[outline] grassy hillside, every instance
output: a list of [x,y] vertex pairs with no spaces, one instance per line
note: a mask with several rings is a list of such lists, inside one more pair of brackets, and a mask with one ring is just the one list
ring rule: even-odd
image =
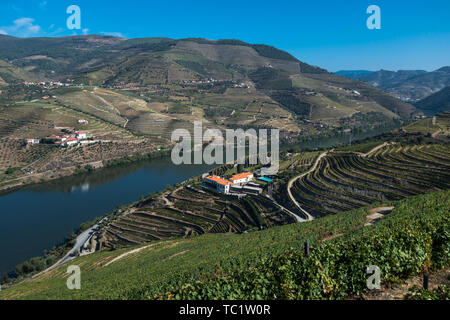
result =
[[404,127],[403,130],[410,133],[417,133],[433,135],[440,136],[447,136],[450,132],[450,112],[447,111],[436,116],[435,122],[432,117],[416,121]]
[[[80,266],[82,273],[82,290],[71,291],[66,288],[67,266],[62,266],[34,279],[1,291],[0,299],[127,299],[166,298],[260,298],[264,299],[339,298],[351,294],[362,294],[365,290],[367,265],[376,264],[382,269],[382,283],[389,282],[416,274],[422,270],[441,269],[449,264],[448,207],[450,203],[449,191],[442,191],[395,202],[383,203],[396,208],[374,225],[365,226],[370,220],[368,208],[347,212],[306,223],[289,225],[241,235],[205,235],[183,240],[162,241],[136,247],[107,252],[102,252],[79,258],[69,263]],[[301,249],[307,239],[312,246],[312,257],[304,257]]]
[[20,82],[32,80],[38,81],[39,77],[24,69],[11,64],[5,61],[0,59],[0,87]]

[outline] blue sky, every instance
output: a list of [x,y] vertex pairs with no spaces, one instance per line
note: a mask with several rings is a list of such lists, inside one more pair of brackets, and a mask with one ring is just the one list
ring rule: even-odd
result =
[[[390,70],[409,69],[434,70],[450,63],[450,0],[413,1],[409,0],[347,0],[343,1],[331,0],[290,0],[229,1],[163,0],[108,0],[2,0],[0,4],[0,33],[23,37],[50,36],[64,36],[76,34],[99,34],[116,35],[128,38],[145,37],[168,37],[172,38],[201,37],[211,39],[233,38],[252,43],[263,43],[272,45],[289,52],[305,62],[323,67],[331,71],[346,69]],[[66,21],[69,16],[66,12],[67,7],[73,4],[81,7],[81,30],[67,30]],[[369,15],[365,12],[369,5],[378,5],[381,10],[381,30],[369,30],[365,24]]]

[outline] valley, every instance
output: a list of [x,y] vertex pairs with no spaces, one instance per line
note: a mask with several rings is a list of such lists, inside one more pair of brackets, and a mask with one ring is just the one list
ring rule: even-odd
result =
[[[175,129],[191,129],[193,121],[202,121],[204,129],[215,128],[220,130],[239,128],[278,128],[283,141],[314,136],[335,135],[343,132],[374,129],[382,125],[399,126],[420,116],[421,112],[414,107],[362,82],[340,77],[300,61],[288,53],[267,45],[254,45],[236,40],[209,40],[194,38],[176,40],[163,38],[125,39],[103,36],[82,36],[59,38],[22,39],[0,35],[0,58],[2,62],[0,72],[0,134],[4,160],[0,158],[0,188],[4,190],[70,175],[86,167],[106,166],[108,161],[131,156],[140,157],[172,148],[170,136]],[[84,130],[91,143],[62,150],[45,143],[51,136]],[[25,145],[27,139],[41,141],[40,145]],[[12,170],[15,174],[3,174]]]
[[[353,71],[349,70],[335,72],[341,76],[361,80],[392,94],[402,100],[416,104],[418,102],[450,86],[450,67],[446,66],[433,71],[417,70],[402,70],[394,71],[384,70],[374,71],[357,70]],[[423,111],[432,115],[446,110],[436,106],[438,108],[434,111],[423,107]]]
[[[306,63],[275,47],[232,40],[148,38],[130,39],[96,35],[55,38],[17,38],[0,34],[0,185],[2,213],[2,258],[1,271],[12,276],[4,280],[7,289],[0,293],[0,299],[306,299],[341,299],[366,294],[362,269],[352,273],[362,259],[366,264],[377,253],[387,283],[403,280],[429,270],[438,271],[448,268],[448,230],[448,191],[450,184],[449,113],[446,106],[447,89],[440,92],[415,77],[439,78],[439,88],[445,81],[446,67],[430,75],[423,72],[373,73],[358,71],[337,75]],[[192,131],[194,121],[201,121],[204,129],[280,129],[280,172],[261,176],[262,164],[175,166],[168,157],[174,145],[170,137],[176,128]],[[88,281],[81,292],[64,290],[65,265],[54,265],[62,256],[81,266]],[[306,240],[313,246],[312,257],[300,254]],[[405,99],[412,82],[419,89]],[[247,182],[237,182],[243,174],[251,177]],[[96,225],[90,237],[82,233]],[[425,95],[424,101],[409,104]],[[400,267],[393,262],[404,259]]]

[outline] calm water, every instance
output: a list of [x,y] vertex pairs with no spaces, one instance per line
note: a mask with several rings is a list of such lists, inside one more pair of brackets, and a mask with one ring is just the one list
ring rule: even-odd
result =
[[177,183],[210,170],[212,166],[190,165],[174,166],[169,159],[165,159],[129,165],[125,167],[108,168],[88,175],[72,177],[23,189],[0,197],[0,273],[9,272],[18,264],[35,256],[40,256],[45,249],[50,249],[55,245],[62,242],[68,235],[82,223],[107,214],[111,212],[119,205],[126,205],[138,200],[143,195],[162,190],[168,184]]
[[[0,273],[10,272],[16,265],[36,256],[40,256],[43,251],[63,242],[66,237],[82,223],[107,214],[113,211],[118,205],[127,205],[138,200],[141,196],[163,190],[166,185],[181,182],[192,177],[209,171],[214,166],[198,165],[189,165],[175,166],[169,158],[105,169],[86,175],[67,178],[52,182],[29,187],[4,196],[0,196]],[[305,148],[329,147],[342,143],[348,143],[350,135],[342,135],[329,138],[305,142],[300,145]],[[387,129],[379,129],[352,137],[354,141],[379,134]]]

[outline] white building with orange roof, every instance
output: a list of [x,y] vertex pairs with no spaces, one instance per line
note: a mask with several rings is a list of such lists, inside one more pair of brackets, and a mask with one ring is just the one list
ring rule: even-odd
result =
[[87,134],[85,132],[81,131],[77,132],[76,133],[76,138],[80,140],[88,139],[87,138]]
[[68,146],[70,146],[78,144],[78,140],[75,138],[70,138],[66,140],[65,139],[65,144]]
[[248,182],[252,181],[254,176],[253,173],[247,172],[244,173],[236,174],[229,179],[233,185],[244,184],[248,183]]
[[231,182],[218,176],[213,176],[215,175],[211,176],[208,176],[205,178],[205,182],[215,187],[217,191],[222,193],[226,193],[226,194],[230,192],[230,188],[232,184]]
[[39,144],[40,142],[40,140],[38,139],[26,139],[26,143],[29,144]]

